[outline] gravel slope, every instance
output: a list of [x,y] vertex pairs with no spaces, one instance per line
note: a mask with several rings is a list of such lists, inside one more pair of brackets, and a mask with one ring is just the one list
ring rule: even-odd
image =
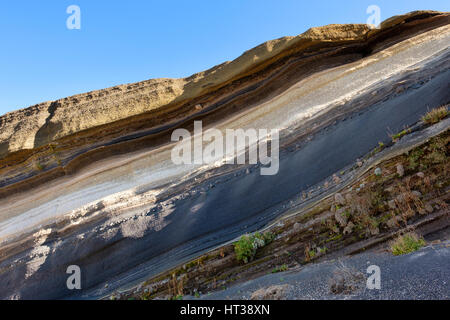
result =
[[[401,256],[394,256],[386,251],[369,252],[339,259],[306,266],[292,271],[267,275],[232,287],[222,291],[202,296],[201,299],[249,299],[254,291],[275,285],[288,285],[284,298],[289,299],[406,299],[422,300],[427,299],[450,299],[450,240],[437,244],[432,244],[414,253]],[[335,295],[330,293],[329,286],[329,281],[334,271],[343,265],[360,272],[367,276],[367,268],[371,265],[378,265],[381,270],[381,290],[370,290],[366,288],[365,280],[362,281],[360,290],[347,295]]]

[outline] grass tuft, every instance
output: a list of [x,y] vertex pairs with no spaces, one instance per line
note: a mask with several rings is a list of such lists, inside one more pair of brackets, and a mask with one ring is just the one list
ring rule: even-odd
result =
[[283,265],[275,267],[272,271],[272,273],[274,273],[283,272],[288,270],[288,266],[285,264],[283,264]]
[[428,124],[434,124],[438,122],[447,117],[448,113],[448,111],[447,106],[441,106],[443,107],[436,108],[430,111],[422,117],[422,121]]
[[405,129],[400,132],[396,134],[394,134],[391,136],[392,142],[396,143],[399,139],[408,134],[411,133],[411,129],[407,128],[409,129]]
[[404,235],[398,237],[398,238],[391,242],[391,252],[395,255],[401,255],[406,254],[417,251],[426,244],[425,240],[416,234],[411,232]]

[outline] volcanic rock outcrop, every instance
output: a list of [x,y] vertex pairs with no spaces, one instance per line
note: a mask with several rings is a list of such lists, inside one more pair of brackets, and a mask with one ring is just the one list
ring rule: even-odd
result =
[[[371,151],[379,142],[392,140],[386,132],[394,133],[415,125],[428,110],[450,102],[450,16],[446,12],[418,11],[387,19],[378,30],[362,24],[332,25],[311,29],[301,35],[269,41],[245,53],[235,60],[183,79],[156,79],[109,88],[32,106],[0,116],[0,298],[99,298],[116,289],[129,286],[184,262],[245,233],[257,230],[285,214],[293,208],[322,195],[328,188],[317,189],[326,179],[330,191],[338,189],[344,178],[328,179]],[[276,176],[260,176],[259,165],[225,165],[221,160],[209,165],[175,165],[171,159],[171,134],[177,127],[193,131],[194,120],[202,120],[204,129],[275,128],[280,132],[280,170]],[[82,271],[83,290],[68,290],[66,269],[71,265],[78,265]]]

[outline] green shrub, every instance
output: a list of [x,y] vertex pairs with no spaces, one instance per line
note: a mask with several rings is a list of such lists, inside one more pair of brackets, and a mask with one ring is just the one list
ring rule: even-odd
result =
[[274,237],[274,234],[269,232],[262,234],[258,233],[251,235],[244,235],[235,243],[234,247],[236,255],[238,261],[242,261],[245,263],[247,263],[253,259],[256,253],[257,249],[263,247],[273,241]]
[[261,235],[258,233],[255,234],[255,236],[259,236],[263,241],[264,239],[265,245],[267,245],[273,241],[275,237],[275,235],[271,232],[266,232]]
[[414,233],[409,233],[399,237],[391,243],[391,250],[394,255],[401,255],[410,253],[416,251],[422,247],[426,244],[425,240]]
[[240,239],[235,245],[234,247],[236,255],[238,261],[242,261],[246,263],[251,260],[254,256],[256,252],[256,250],[254,247],[253,242],[251,237],[247,235],[243,235]]

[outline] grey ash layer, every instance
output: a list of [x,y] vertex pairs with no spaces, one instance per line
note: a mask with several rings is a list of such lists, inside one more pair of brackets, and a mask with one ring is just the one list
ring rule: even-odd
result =
[[[119,234],[107,239],[97,234],[98,228],[107,220],[100,218],[62,239],[48,238],[44,244],[53,250],[36,273],[24,280],[25,264],[0,275],[0,298],[9,298],[19,292],[21,299],[82,298],[97,298],[124,286],[129,286],[143,279],[186,261],[214,247],[231,240],[244,233],[258,230],[291,209],[292,203],[299,203],[299,195],[315,186],[334,173],[353,164],[356,160],[371,151],[378,142],[389,140],[388,131],[396,132],[415,124],[428,109],[450,102],[450,61],[448,50],[409,72],[391,78],[367,93],[337,108],[334,124],[321,128],[320,122],[329,122],[331,114],[315,120],[316,131],[307,138],[294,136],[291,130],[282,133],[279,175],[262,177],[256,167],[218,168],[208,173],[215,178],[206,178],[201,182],[186,181],[175,190],[168,189],[157,200],[162,202],[176,194],[180,195],[173,203],[174,210],[167,218],[169,223],[161,231],[149,230],[140,239],[126,238]],[[66,265],[81,265],[83,290],[74,292],[66,289]],[[0,263],[0,268],[5,268],[18,259],[26,259],[26,252]],[[201,207],[193,214],[185,214],[201,202]],[[157,207],[146,215],[157,216],[161,213]],[[394,87],[400,81],[403,88]],[[76,239],[83,234],[82,243]]]

